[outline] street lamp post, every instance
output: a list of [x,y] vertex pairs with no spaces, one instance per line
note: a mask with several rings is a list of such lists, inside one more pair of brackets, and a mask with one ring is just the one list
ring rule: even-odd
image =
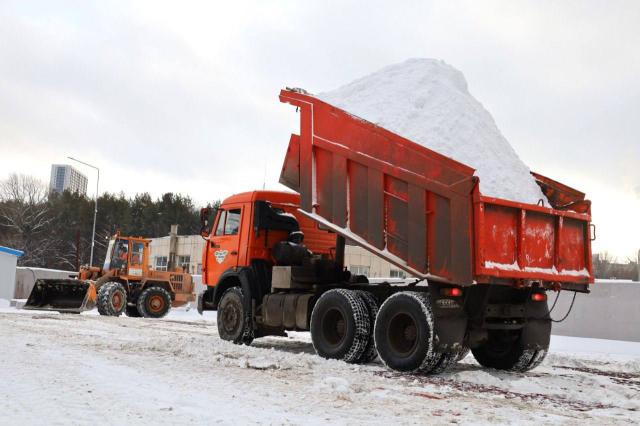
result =
[[94,203],[94,213],[93,224],[92,237],[90,257],[90,266],[93,266],[94,249],[95,245],[95,239],[96,221],[98,209],[99,182],[99,177],[100,175],[99,168],[95,166],[74,158],[72,157],[68,157],[69,159],[85,165],[90,167],[96,170],[97,172],[96,191]]

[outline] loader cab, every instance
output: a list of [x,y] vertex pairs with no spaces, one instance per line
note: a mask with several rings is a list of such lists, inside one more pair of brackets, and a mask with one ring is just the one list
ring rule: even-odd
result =
[[128,276],[133,279],[143,277],[147,263],[149,247],[149,241],[141,238],[126,238],[116,235],[110,239],[103,268],[104,271],[113,271],[116,275],[123,276]]

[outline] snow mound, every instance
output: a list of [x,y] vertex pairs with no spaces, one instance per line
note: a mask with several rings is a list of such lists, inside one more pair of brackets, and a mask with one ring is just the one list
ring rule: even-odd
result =
[[531,175],[530,171],[501,133],[490,113],[469,93],[466,80],[460,71],[442,61],[433,59],[410,59],[405,62],[389,66],[332,91],[319,94],[318,98],[439,153],[476,169],[476,174],[480,179],[480,189],[483,195],[535,204],[542,198],[548,206],[547,200]]

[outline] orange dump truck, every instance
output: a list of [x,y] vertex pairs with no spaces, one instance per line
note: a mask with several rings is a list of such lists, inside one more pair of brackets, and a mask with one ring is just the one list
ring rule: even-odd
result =
[[[363,364],[378,356],[390,369],[439,373],[470,351],[482,366],[526,372],[544,360],[549,344],[552,323],[547,302],[548,291],[586,292],[593,281],[590,244],[592,235],[590,204],[584,194],[541,175],[533,174],[552,206],[526,204],[482,196],[482,184],[470,168],[300,91],[283,89],[279,100],[296,106],[300,112],[300,134],[291,136],[279,181],[296,193],[258,191],[231,196],[216,210],[206,209],[202,211],[203,236],[207,241],[203,254],[203,281],[208,287],[198,298],[198,310],[217,310],[220,338],[247,345],[255,338],[268,335],[284,335],[287,330],[309,330],[318,355]],[[369,283],[366,277],[351,274],[344,266],[345,241],[359,246],[399,267],[417,279],[408,283]]]

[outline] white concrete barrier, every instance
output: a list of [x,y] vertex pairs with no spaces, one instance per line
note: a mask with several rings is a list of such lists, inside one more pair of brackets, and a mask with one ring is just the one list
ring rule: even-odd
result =
[[[567,319],[563,322],[553,324],[552,334],[556,335],[632,341],[640,342],[640,282],[636,282],[624,280],[597,280],[590,288],[591,294],[577,294],[573,308]],[[574,294],[570,292],[561,292],[558,301],[551,315],[553,319],[560,319],[566,314]],[[548,292],[550,308],[556,296],[553,292]]]
[[2,246],[0,246],[0,299],[3,299],[7,300],[12,298],[15,290],[15,273],[17,261],[20,256],[22,256],[23,252],[18,250],[13,249]]

